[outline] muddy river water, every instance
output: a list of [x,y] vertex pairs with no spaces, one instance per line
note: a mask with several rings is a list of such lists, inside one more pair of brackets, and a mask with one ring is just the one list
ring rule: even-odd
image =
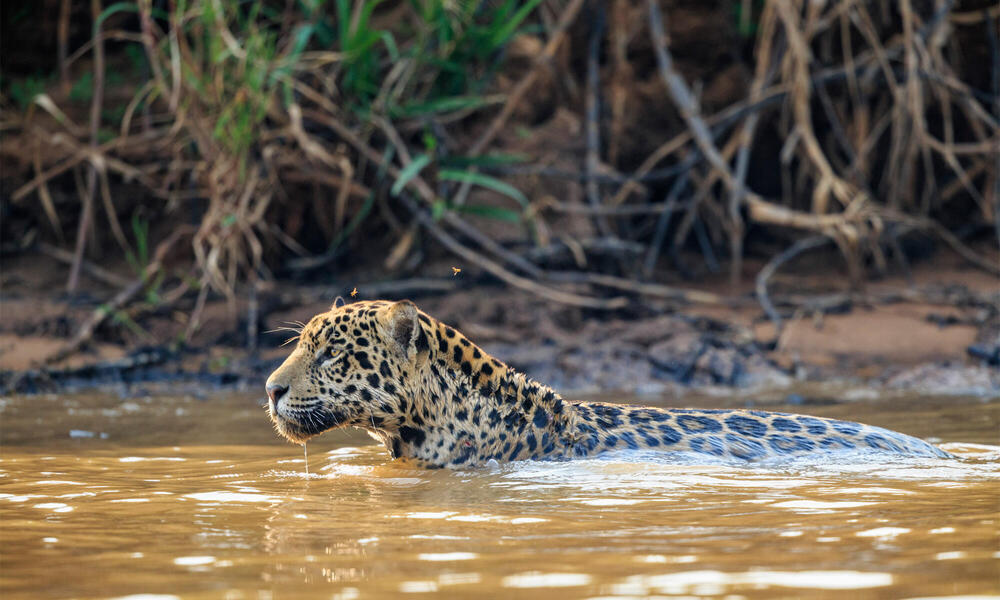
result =
[[4,598],[408,598],[622,598],[690,596],[714,598],[921,598],[1000,594],[1000,399],[904,396],[867,390],[833,389],[822,394],[846,402],[785,406],[764,395],[640,399],[641,404],[707,407],[754,406],[868,422],[930,439],[960,457],[956,460],[878,460],[828,458],[745,466],[665,455],[640,457],[621,455],[577,462],[516,464],[467,471],[428,471],[393,461],[363,433],[331,432],[310,443],[308,476],[301,449],[275,438],[256,393],[197,396],[99,394],[0,398],[0,595]]

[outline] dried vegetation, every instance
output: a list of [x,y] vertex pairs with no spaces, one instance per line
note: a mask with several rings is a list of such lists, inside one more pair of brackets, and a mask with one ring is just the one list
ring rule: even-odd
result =
[[[136,264],[136,276],[84,326],[63,354],[76,350],[105,318],[152,291],[158,304],[184,303],[192,332],[209,294],[255,293],[259,281],[278,275],[304,277],[376,247],[387,273],[412,272],[430,246],[441,245],[462,264],[555,302],[602,309],[624,308],[633,296],[711,303],[725,299],[664,284],[664,273],[716,270],[721,252],[734,282],[740,278],[747,241],[756,235],[781,244],[758,278],[758,296],[773,318],[780,320],[766,280],[784,261],[828,242],[836,245],[857,287],[871,273],[906,267],[905,239],[915,233],[936,238],[982,269],[1000,275],[995,251],[982,256],[965,241],[988,230],[1000,242],[1000,50],[997,7],[973,2],[740,0],[710,6],[658,0],[444,2],[210,0],[103,4],[93,0],[84,12],[66,0],[60,3],[58,83],[20,100],[8,81],[4,89],[4,202],[32,219],[42,238],[73,250],[43,246],[72,265],[67,289],[75,290],[82,269],[98,272],[86,249],[115,244]],[[525,153],[533,134],[568,113],[577,116],[556,156]],[[94,34],[70,54],[68,21],[89,14]],[[83,100],[71,98],[71,73],[89,74]],[[701,252],[702,265],[681,257],[685,247]],[[546,193],[561,187],[581,190],[579,196]],[[179,256],[181,268],[168,269],[167,255]],[[131,63],[131,76],[110,80]],[[6,243],[22,249],[36,240]]]

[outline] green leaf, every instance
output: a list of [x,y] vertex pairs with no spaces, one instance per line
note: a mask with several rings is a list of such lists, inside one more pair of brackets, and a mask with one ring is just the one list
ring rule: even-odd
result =
[[34,101],[37,96],[44,93],[48,84],[48,80],[38,77],[29,77],[22,80],[12,81],[10,85],[9,92],[12,98],[19,104],[22,109],[26,109]]
[[343,47],[350,34],[350,8],[348,0],[337,0],[336,5],[337,20],[340,42]]
[[91,100],[93,93],[93,72],[87,71],[73,84],[70,90],[69,95],[70,100],[77,102],[87,102]]
[[414,177],[418,175],[421,170],[429,164],[431,160],[429,155],[421,154],[414,158],[412,162],[403,169],[401,171],[399,176],[392,186],[391,190],[392,196],[398,196],[403,189]]
[[434,201],[431,208],[431,215],[434,221],[438,221],[444,214],[447,207],[446,203],[442,200],[439,199]]
[[496,220],[504,221],[514,223],[520,223],[522,219],[521,213],[507,208],[481,205],[464,205],[455,208],[457,211]]
[[316,24],[316,35],[320,44],[324,47],[329,47],[333,45],[336,33],[327,21],[322,21]]
[[516,201],[523,207],[527,208],[529,202],[526,196],[516,188],[496,178],[473,171],[466,171],[451,169],[443,169],[438,172],[438,178],[444,180],[471,183],[494,191],[502,194]]
[[98,143],[103,144],[115,138],[118,133],[114,130],[102,127],[98,130],[97,135]]
[[315,30],[315,25],[311,23],[307,23],[297,27],[294,38],[294,44],[288,58],[293,60],[299,57],[299,56],[306,47]]
[[[98,17],[94,24],[93,28],[95,32],[99,30],[104,21],[116,13],[121,12],[139,12],[139,5],[135,2],[117,2],[104,9]],[[162,9],[152,8],[150,12],[151,16],[162,19],[169,19],[169,14]]]
[[441,164],[450,167],[461,169],[465,169],[472,166],[483,167],[500,166],[527,162],[531,158],[529,154],[515,153],[497,153],[478,156],[453,156],[442,159]]
[[148,243],[149,239],[149,221],[140,216],[138,213],[133,213],[131,221],[132,229],[136,242],[136,249],[137,267],[145,268],[149,261],[149,247]]
[[474,96],[449,96],[422,103],[411,103],[402,107],[401,111],[403,116],[416,116],[428,114],[434,114],[464,110],[475,109],[490,104],[492,101],[485,98]]
[[541,0],[530,0],[524,5],[506,23],[494,32],[491,40],[494,47],[499,46],[506,42],[514,33],[527,16],[540,4]]
[[388,52],[390,61],[394,63],[399,61],[400,56],[399,51],[394,38],[391,33],[387,31],[380,32],[380,37]]
[[437,138],[432,134],[428,131],[424,131],[422,137],[424,147],[427,152],[433,154],[437,147]]
[[105,20],[117,12],[138,12],[139,8],[136,2],[117,2],[103,10],[94,24],[94,32],[98,31]]
[[128,60],[130,68],[134,74],[141,74],[146,67],[147,63],[147,57],[142,45],[138,44],[132,44],[125,46],[123,50]]

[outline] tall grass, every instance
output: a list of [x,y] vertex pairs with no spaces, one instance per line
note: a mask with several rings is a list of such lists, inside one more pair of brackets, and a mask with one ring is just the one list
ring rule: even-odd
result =
[[[159,213],[190,203],[200,206],[200,222],[191,239],[200,270],[202,295],[208,287],[231,296],[239,284],[264,274],[266,249],[281,241],[296,246],[287,236],[276,235],[277,216],[291,209],[275,199],[288,193],[281,176],[293,171],[294,180],[327,188],[335,203],[333,227],[325,227],[332,250],[370,213],[373,195],[392,188],[395,194],[426,166],[439,167],[443,184],[484,186],[512,199],[512,208],[455,206],[441,199],[433,203],[437,216],[454,209],[519,223],[527,200],[516,189],[485,174],[465,173],[439,142],[434,122],[464,118],[498,101],[487,94],[509,39],[525,27],[541,0],[485,2],[422,0],[391,4],[376,0],[301,0],[291,3],[262,0],[176,0],[166,13],[150,0],[112,3],[95,20],[95,41],[107,36],[130,40],[126,53],[144,76],[132,82],[138,91],[127,105],[105,108],[104,116],[119,116],[116,136],[103,135],[104,148],[138,167],[152,195],[166,200]],[[332,130],[338,126],[359,131],[368,140],[376,129],[397,130],[424,150],[396,180],[380,168],[376,180],[359,177]],[[42,85],[32,80],[18,87],[16,98],[37,93]],[[73,101],[91,88],[93,79],[89,73],[74,88]],[[350,203],[357,212],[350,218],[349,199],[360,195],[366,201]],[[396,150],[389,148],[385,159],[393,163]]]

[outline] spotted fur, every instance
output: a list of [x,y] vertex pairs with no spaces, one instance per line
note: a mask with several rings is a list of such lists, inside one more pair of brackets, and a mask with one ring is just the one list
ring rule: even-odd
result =
[[530,379],[486,353],[459,332],[419,311],[412,302],[368,301],[336,306],[312,319],[301,332],[296,349],[268,379],[269,414],[279,433],[297,444],[330,429],[347,426],[361,427],[383,443],[393,458],[413,458],[433,467],[465,467],[492,460],[557,459],[592,456],[611,450],[632,449],[692,452],[751,461],[768,457],[843,450],[858,450],[943,458],[951,455],[922,440],[878,427],[816,417],[749,410],[668,409],[565,401],[553,390]]

